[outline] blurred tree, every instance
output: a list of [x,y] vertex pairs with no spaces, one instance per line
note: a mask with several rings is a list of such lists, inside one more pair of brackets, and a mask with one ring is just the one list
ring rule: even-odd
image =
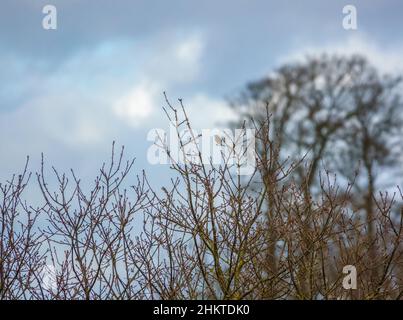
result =
[[[377,187],[385,188],[390,186],[384,174],[389,173],[395,177],[401,175],[398,164],[401,159],[401,141],[403,124],[401,115],[403,110],[401,98],[398,91],[401,81],[400,77],[380,74],[363,56],[333,56],[323,55],[319,57],[309,57],[303,62],[284,65],[261,80],[248,84],[244,90],[230,101],[231,106],[239,112],[243,118],[267,119],[266,113],[270,114],[271,128],[272,134],[276,135],[276,140],[279,151],[274,163],[281,163],[290,158],[296,161],[302,158],[306,159],[298,168],[292,177],[303,187],[307,204],[320,191],[320,177],[324,170],[330,170],[350,183],[355,182],[350,198],[351,205],[360,212],[364,213],[366,218],[368,242],[376,242],[376,231],[373,224]],[[263,176],[262,181],[270,189],[273,181],[269,168]],[[267,157],[271,149],[267,146],[258,148],[262,157]],[[268,198],[268,219],[270,220],[270,206],[273,205]],[[268,256],[274,256],[273,247]],[[307,227],[311,226],[307,218]],[[376,255],[374,250],[370,255]],[[400,182],[392,181],[395,185]]]

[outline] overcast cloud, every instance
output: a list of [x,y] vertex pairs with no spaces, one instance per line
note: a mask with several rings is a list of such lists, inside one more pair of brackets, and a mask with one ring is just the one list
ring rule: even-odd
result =
[[[2,180],[21,168],[28,153],[32,159],[32,170],[36,170],[41,151],[50,162],[63,170],[73,166],[88,178],[107,157],[113,140],[126,145],[129,155],[137,157],[137,169],[151,169],[146,160],[147,133],[150,129],[169,126],[161,109],[164,104],[163,90],[174,101],[182,97],[197,128],[213,127],[234,117],[224,98],[234,93],[249,81],[260,78],[282,63],[320,52],[363,53],[384,72],[402,71],[403,41],[402,3],[398,1],[354,1],[358,11],[358,31],[347,31],[342,28],[342,11],[345,1],[252,1],[153,1],[59,0],[51,1],[3,0],[0,5],[0,172]],[[42,7],[47,4],[54,4],[58,11],[58,30],[47,31],[42,28]],[[160,181],[161,175],[167,168],[153,168],[151,176]]]

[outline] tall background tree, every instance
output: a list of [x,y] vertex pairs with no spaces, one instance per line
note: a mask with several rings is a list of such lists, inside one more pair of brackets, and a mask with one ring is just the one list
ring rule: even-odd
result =
[[[270,117],[272,134],[278,150],[272,163],[279,165],[289,158],[294,160],[305,159],[291,177],[304,189],[304,197],[309,209],[311,202],[318,198],[321,188],[321,177],[329,171],[337,175],[338,180],[354,186],[349,194],[349,203],[357,213],[353,216],[357,221],[364,220],[366,224],[366,240],[373,244],[369,253],[370,261],[374,261],[380,236],[374,225],[376,205],[380,198],[379,191],[398,185],[401,177],[402,145],[402,118],[403,106],[399,92],[401,81],[400,76],[382,74],[362,56],[335,56],[323,55],[318,57],[309,57],[303,62],[286,64],[261,80],[250,83],[230,103],[241,115],[242,121],[246,118],[267,119],[266,112]],[[263,168],[262,183],[270,190],[278,188],[272,174],[274,168]],[[270,235],[275,243],[276,229],[271,225],[273,201],[267,197],[267,217]],[[276,263],[275,245],[268,249],[269,271],[273,271],[273,267]],[[269,158],[272,148],[266,145],[259,148],[262,158]],[[309,213],[306,224],[307,235],[313,228]],[[380,276],[381,271],[373,268],[372,276],[375,282]]]

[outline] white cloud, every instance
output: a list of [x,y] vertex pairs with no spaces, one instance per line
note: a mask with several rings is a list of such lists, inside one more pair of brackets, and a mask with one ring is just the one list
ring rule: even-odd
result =
[[[148,58],[148,63],[144,65],[141,71],[141,81],[136,81],[133,86],[119,96],[113,106],[113,110],[115,115],[126,124],[132,127],[140,127],[145,125],[147,120],[151,120],[156,114],[157,108],[164,104],[162,92],[167,91],[168,93],[178,85],[185,83],[190,83],[198,78],[201,67],[201,62],[204,46],[203,38],[198,34],[192,34],[188,36],[180,39],[172,40],[168,43],[162,41],[157,46],[158,50],[152,53]],[[195,99],[193,102],[200,106],[200,99]],[[156,118],[152,120],[159,122]]]
[[192,33],[183,37],[174,36],[158,38],[153,48],[153,52],[149,55],[142,71],[143,75],[149,79],[156,81],[165,86],[171,86],[179,84],[189,83],[195,80],[200,76],[201,66],[205,45],[205,39],[200,33]]
[[[0,101],[10,106],[0,113],[0,144],[5,151],[0,160],[0,173],[5,176],[19,169],[27,153],[38,160],[42,151],[51,163],[65,170],[72,167],[79,169],[83,173],[93,172],[94,166],[110,149],[111,141],[126,145],[126,151],[137,158],[141,167],[147,165],[145,151],[149,144],[146,138],[147,131],[152,127],[164,127],[169,125],[162,109],[165,103],[162,91],[166,91],[173,101],[182,95],[189,97],[185,102],[192,121],[197,128],[209,128],[224,124],[232,116],[225,102],[196,89],[194,83],[203,77],[203,57],[205,46],[205,38],[199,33],[161,35],[140,41],[128,39],[101,43],[75,52],[56,67],[48,65],[43,61],[39,62],[29,56],[13,57],[15,65],[4,68],[7,72],[1,77],[7,85],[6,91],[0,90]],[[7,66],[7,59],[2,60],[0,55],[0,66]],[[13,91],[18,99],[10,95]]]
[[179,44],[176,51],[177,56],[180,61],[189,65],[198,65],[201,57],[203,48],[203,44],[201,38],[199,37],[192,37]]
[[403,48],[401,45],[393,47],[394,46],[385,47],[378,44],[362,33],[354,33],[354,35],[348,36],[345,41],[333,42],[335,41],[322,45],[315,45],[303,47],[298,49],[298,52],[292,52],[283,56],[279,61],[280,64],[287,63],[294,60],[300,61],[308,55],[315,55],[323,53],[327,53],[344,55],[359,54],[364,56],[376,67],[382,72],[387,73],[400,73],[403,71],[403,67],[401,61],[403,54]]
[[228,105],[224,100],[220,99],[213,98],[203,93],[199,93],[191,97],[188,101],[184,101],[184,102],[191,123],[195,128],[200,129],[206,129],[214,127],[227,127],[229,121],[235,120],[237,119],[236,114]]
[[134,87],[124,96],[117,100],[113,107],[113,111],[117,116],[128,124],[135,127],[141,125],[145,119],[149,118],[152,114],[155,109],[155,96],[157,92],[156,88],[146,83],[142,83]]
[[[204,45],[203,37],[198,33],[189,33],[185,35],[158,36],[141,42],[120,39],[115,41],[101,43],[93,47],[88,47],[76,52],[53,70],[29,62],[23,57],[11,59],[19,65],[10,69],[8,73],[15,75],[15,81],[8,83],[7,92],[23,92],[23,101],[9,102],[17,104],[1,115],[0,124],[9,129],[8,139],[1,139],[3,145],[13,143],[13,137],[21,136],[24,131],[26,143],[33,145],[33,141],[60,143],[70,147],[89,146],[109,144],[111,139],[129,135],[131,130],[144,128],[158,114],[157,109],[164,103],[162,94],[164,90],[168,92],[174,91],[177,85],[190,83],[198,77]],[[6,94],[0,91],[1,96]],[[7,125],[13,122],[13,126]],[[34,65],[34,70],[30,69]]]

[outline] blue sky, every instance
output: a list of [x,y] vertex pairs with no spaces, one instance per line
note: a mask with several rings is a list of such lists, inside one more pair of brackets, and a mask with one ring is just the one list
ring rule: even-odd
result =
[[[177,1],[35,0],[1,0],[0,8],[0,181],[4,180],[23,167],[26,154],[31,156],[31,170],[37,171],[41,152],[45,154],[47,162],[65,171],[72,167],[85,179],[91,179],[102,162],[107,160],[113,140],[127,148],[127,157],[137,157],[135,172],[146,169],[152,181],[161,182],[168,177],[166,166],[152,167],[147,163],[146,152],[151,143],[146,140],[147,132],[154,128],[167,128],[168,123],[163,114],[164,98],[162,92],[166,91],[172,101],[182,97],[196,128],[211,128],[234,117],[224,98],[235,93],[250,81],[259,79],[281,64],[314,53],[364,53],[382,72],[402,72],[403,42],[403,2],[390,0],[382,1],[260,1],[242,0],[220,1]],[[42,7],[48,4],[56,5],[58,16],[58,30],[43,30],[42,25]],[[356,5],[358,15],[358,30],[345,30],[342,26],[342,7],[347,4]]]

